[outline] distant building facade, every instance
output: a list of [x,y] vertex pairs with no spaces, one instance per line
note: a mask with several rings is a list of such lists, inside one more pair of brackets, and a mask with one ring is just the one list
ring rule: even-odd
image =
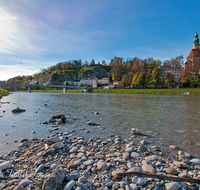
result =
[[167,67],[165,68],[161,68],[162,74],[163,79],[166,79],[168,73],[169,73],[174,76],[175,83],[179,83],[180,81],[180,77],[181,67]]
[[122,63],[122,59],[118,57],[115,56],[113,60],[112,58],[110,63],[112,64],[110,65]]

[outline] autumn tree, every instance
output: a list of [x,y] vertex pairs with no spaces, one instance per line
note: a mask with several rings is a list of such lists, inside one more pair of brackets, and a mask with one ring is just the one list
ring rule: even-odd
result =
[[123,75],[122,80],[121,80],[123,88],[127,87],[128,83],[128,79],[127,75]]
[[138,85],[142,85],[143,87],[143,89],[146,83],[146,73],[145,72],[141,72],[138,77],[137,79],[137,83]]
[[191,69],[188,65],[185,69],[183,67],[180,73],[180,75],[181,83],[185,86],[189,86],[191,81],[192,81],[192,78]]
[[151,71],[148,71],[148,73],[146,73],[146,78],[145,82],[148,86],[150,83],[151,75]]
[[151,76],[150,83],[156,86],[157,89],[157,85],[161,83],[162,81],[162,73],[160,68],[154,68],[152,73]]
[[165,78],[165,83],[169,84],[168,85],[168,89],[170,85],[170,84],[175,83],[175,81],[174,77],[171,73],[167,73],[166,80]]
[[134,74],[132,81],[132,86],[133,86],[137,87],[138,85],[138,81],[137,80],[139,76],[139,73],[138,72]]

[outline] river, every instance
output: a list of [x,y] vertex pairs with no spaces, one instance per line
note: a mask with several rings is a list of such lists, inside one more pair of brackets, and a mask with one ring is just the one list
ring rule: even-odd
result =
[[[1,99],[0,110],[0,154],[5,154],[9,151],[15,149],[19,143],[14,141],[20,141],[21,137],[32,138],[42,138],[51,135],[51,124],[40,124],[44,121],[48,121],[51,116],[59,114],[65,114],[68,122],[59,126],[59,132],[68,132],[75,129],[74,134],[87,138],[100,137],[108,137],[110,134],[119,135],[123,138],[129,138],[130,134],[131,128],[139,128],[143,133],[148,135],[150,141],[158,145],[162,142],[163,146],[167,147],[172,144],[175,145],[197,157],[200,157],[200,147],[196,146],[196,143],[200,143],[200,96],[174,95],[153,95],[131,94],[106,94],[84,93],[38,93],[16,92]],[[27,110],[25,112],[13,115],[12,111],[16,106]],[[85,123],[88,121],[99,123],[99,126],[89,126]],[[94,112],[100,112],[96,116]]]

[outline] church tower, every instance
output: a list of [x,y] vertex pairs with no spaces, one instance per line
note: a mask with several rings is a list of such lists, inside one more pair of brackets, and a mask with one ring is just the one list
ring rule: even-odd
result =
[[194,37],[192,49],[200,49],[199,38],[198,37],[198,33],[196,31],[195,35],[195,39]]
[[189,66],[194,69],[200,69],[200,46],[199,41],[198,34],[196,31],[195,36],[195,37],[193,41],[193,45],[191,50],[186,60],[186,62],[183,66],[184,70],[187,66]]

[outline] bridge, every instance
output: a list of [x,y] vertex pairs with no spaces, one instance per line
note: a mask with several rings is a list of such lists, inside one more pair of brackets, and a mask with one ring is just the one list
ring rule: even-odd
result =
[[28,92],[31,93],[31,88],[35,87],[50,88],[63,88],[63,93],[66,93],[66,89],[83,89],[83,87],[74,86],[58,85],[46,85],[42,84],[44,85],[34,84],[29,83],[31,84],[6,84],[2,83],[1,85],[0,83],[0,88],[5,87],[9,87],[7,86],[12,87],[28,87]]

